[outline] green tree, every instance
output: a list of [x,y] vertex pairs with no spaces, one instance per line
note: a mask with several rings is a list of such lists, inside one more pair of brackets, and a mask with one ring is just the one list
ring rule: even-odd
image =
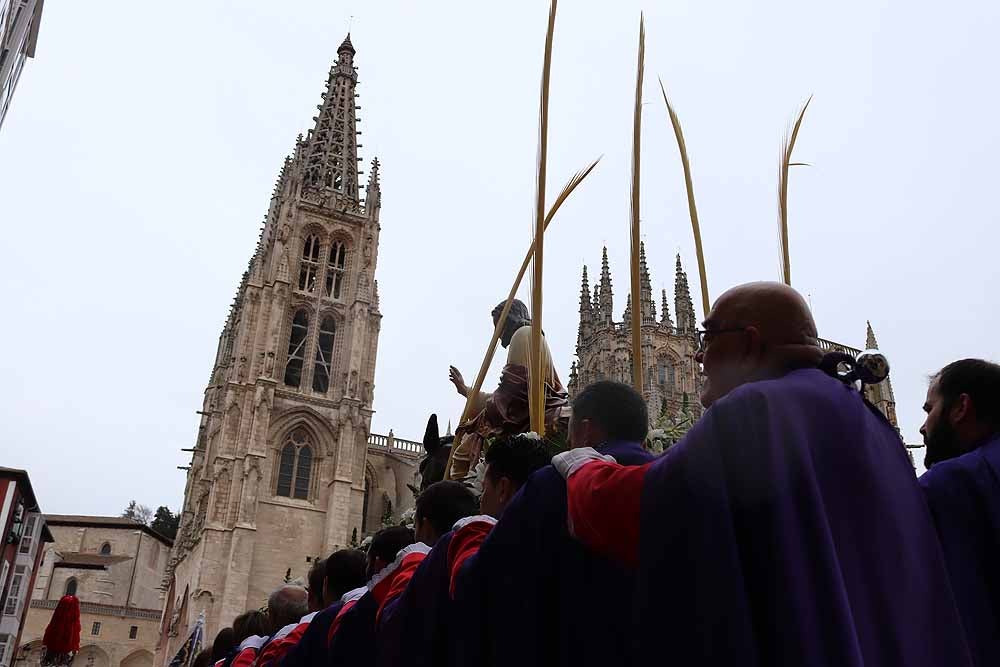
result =
[[159,506],[156,511],[150,526],[155,531],[172,540],[175,539],[178,531],[180,518],[179,514],[174,514],[167,506]]

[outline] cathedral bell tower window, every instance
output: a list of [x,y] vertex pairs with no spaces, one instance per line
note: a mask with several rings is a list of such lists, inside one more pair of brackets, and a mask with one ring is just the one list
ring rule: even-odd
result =
[[329,381],[332,371],[332,360],[335,331],[335,319],[328,314],[321,322],[316,350],[313,377],[313,390],[320,393],[326,393],[329,387]]
[[279,467],[276,490],[276,495],[304,500],[308,501],[313,460],[312,450],[308,434],[301,429],[296,429],[292,433],[280,452]]
[[339,300],[341,296],[346,260],[346,245],[340,241],[332,243],[329,253],[326,280],[326,296],[335,300]]
[[315,289],[315,285],[319,266],[320,245],[318,237],[311,235],[305,240],[300,268],[298,288],[300,290],[312,293]]
[[287,386],[296,387],[300,386],[305,356],[305,349],[309,324],[309,314],[304,310],[299,310],[294,316],[291,327],[288,350],[288,356],[285,369],[284,382]]

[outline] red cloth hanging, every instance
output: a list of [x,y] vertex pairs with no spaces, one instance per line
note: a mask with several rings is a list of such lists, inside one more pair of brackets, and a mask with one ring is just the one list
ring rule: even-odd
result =
[[78,652],[80,647],[80,634],[81,630],[79,601],[77,597],[72,595],[66,595],[60,599],[43,636],[43,644],[49,653],[56,654],[65,654]]

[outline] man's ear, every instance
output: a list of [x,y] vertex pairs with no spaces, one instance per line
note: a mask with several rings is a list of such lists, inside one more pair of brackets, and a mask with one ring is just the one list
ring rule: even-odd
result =
[[762,356],[762,347],[760,331],[756,326],[749,326],[745,329],[746,337],[746,349],[748,356],[756,358]]
[[974,418],[974,406],[972,405],[971,398],[967,393],[961,393],[953,402],[949,412],[949,419],[952,425],[955,425],[970,418]]
[[509,501],[514,494],[515,489],[511,480],[507,476],[502,476],[495,482],[500,499],[505,502]]

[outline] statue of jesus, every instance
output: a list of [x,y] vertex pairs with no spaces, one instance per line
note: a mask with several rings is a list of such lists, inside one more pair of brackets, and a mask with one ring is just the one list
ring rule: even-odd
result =
[[[451,479],[463,479],[477,462],[484,442],[491,437],[527,432],[530,428],[529,399],[530,315],[524,303],[516,299],[512,303],[500,337],[500,343],[508,352],[498,388],[492,393],[479,392],[472,400],[469,412],[472,417],[456,429],[456,441],[462,440],[452,455]],[[545,421],[547,433],[566,431],[569,419],[568,397],[552,363],[551,354],[543,333],[542,351],[545,386]],[[460,395],[469,398],[470,390],[458,369],[451,365],[448,376]],[[501,302],[491,313],[496,327],[505,303]]]

